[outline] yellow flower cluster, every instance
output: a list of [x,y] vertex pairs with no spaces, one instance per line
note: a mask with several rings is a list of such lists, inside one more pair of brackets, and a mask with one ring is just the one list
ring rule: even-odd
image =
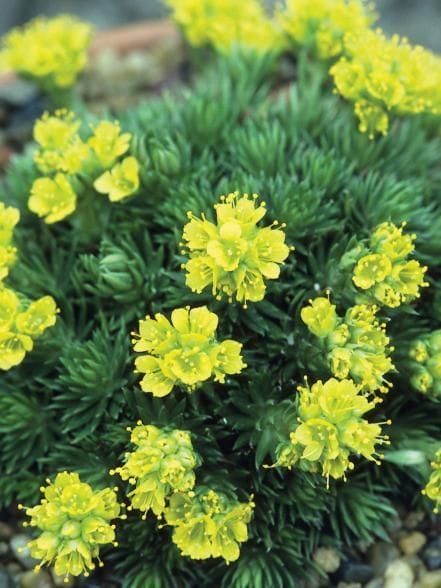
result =
[[441,447],[436,453],[434,461],[431,464],[433,470],[427,484],[421,493],[429,498],[435,502],[434,512],[437,513],[440,511],[441,503]]
[[222,557],[227,563],[238,559],[240,552],[240,544],[246,541],[248,537],[247,523],[251,520],[254,504],[251,499],[248,503],[241,503],[211,489],[200,487],[196,491],[185,494],[177,493],[170,498],[170,502],[165,512],[165,517],[168,524],[174,527],[173,540],[183,555],[196,559],[202,559]]
[[52,19],[38,18],[31,21],[21,28],[14,29],[5,36],[2,40],[0,52],[0,68],[14,71],[24,77],[33,79],[45,89],[66,88],[74,84],[78,75],[83,69],[87,62],[87,51],[91,40],[92,30],[90,26],[69,15],[62,15]]
[[343,52],[345,35],[349,32],[359,35],[363,35],[376,18],[371,6],[362,0],[287,0],[287,7],[279,13],[279,21],[282,28],[291,40],[298,46],[304,46],[313,50],[322,60],[338,56]]
[[24,297],[5,287],[0,285],[0,369],[8,370],[22,362],[27,352],[32,351],[34,339],[38,338],[47,328],[55,324],[57,311],[56,304],[52,296],[45,296],[33,302],[28,301]]
[[419,289],[429,285],[423,278],[428,267],[421,266],[417,260],[408,260],[408,256],[414,251],[414,245],[415,235],[403,234],[403,225],[398,227],[388,221],[379,225],[372,234],[367,247],[357,247],[358,259],[353,272],[353,283],[364,292],[359,298],[361,302],[376,303],[390,307],[397,307],[401,304],[408,303],[420,296]]
[[410,349],[409,354],[411,361],[411,370],[412,374],[410,380],[415,389],[432,398],[441,400],[441,330],[437,330],[422,337],[413,343]]
[[15,263],[17,251],[13,244],[13,235],[14,229],[18,222],[20,217],[19,210],[13,207],[8,207],[2,202],[0,202],[0,283],[9,274],[9,268]]
[[34,160],[37,167],[44,175],[34,181],[28,203],[29,209],[44,219],[46,223],[55,223],[67,217],[75,211],[77,203],[77,195],[75,189],[75,179],[78,174],[92,175],[96,178],[93,185],[97,192],[108,195],[110,202],[119,201],[135,193],[139,187],[139,164],[135,157],[129,156],[118,162],[118,158],[126,153],[129,148],[131,137],[130,133],[122,133],[118,123],[104,120],[96,125],[90,138],[84,143],[79,133],[81,124],[72,113],[65,110],[58,110],[52,115],[45,113],[34,125],[34,138],[39,147],[34,154]]
[[343,319],[336,314],[336,307],[326,298],[320,297],[310,301],[310,305],[305,307],[301,311],[301,318],[311,332],[319,338],[325,349],[332,373],[339,379],[350,377],[365,390],[371,392],[379,391],[387,392],[389,384],[383,376],[394,368],[389,355],[393,348],[389,346],[389,339],[386,334],[384,324],[380,324],[376,316],[378,310],[377,306],[357,305],[348,309]]
[[211,45],[220,51],[228,50],[236,45],[244,46],[260,51],[280,49],[282,40],[281,35],[273,21],[266,15],[265,10],[259,0],[243,0],[239,3],[235,0],[166,0],[173,12],[174,19],[184,31],[190,43],[195,46]]
[[78,474],[65,472],[57,475],[53,483],[47,479],[48,486],[41,488],[44,498],[39,505],[31,508],[25,508],[26,513],[31,519],[29,525],[40,529],[42,533],[28,544],[32,555],[43,562],[35,568],[39,570],[43,564],[54,565],[55,574],[65,576],[66,582],[69,576],[89,575],[89,571],[95,568],[94,559],[98,558],[100,567],[99,552],[100,546],[107,544],[118,545],[115,541],[115,525],[109,523],[119,516],[120,508],[115,491],[109,488],[96,492],[88,484],[81,482]]
[[441,112],[441,59],[420,46],[411,46],[408,41],[396,35],[389,39],[380,31],[366,31],[359,35],[356,30],[347,35],[344,42],[344,56],[332,66],[330,71],[338,91],[342,96],[354,103],[355,110],[360,122],[360,130],[367,133],[371,139],[376,132],[386,134],[389,129],[389,113],[404,114],[430,113],[438,116]]
[[279,277],[280,266],[288,256],[290,249],[285,243],[285,235],[282,230],[273,228],[279,223],[275,222],[270,226],[261,229],[256,225],[266,214],[265,204],[261,203],[256,207],[257,194],[251,198],[246,194],[241,196],[237,192],[221,197],[221,202],[215,205],[217,224],[212,223],[203,216],[199,219],[188,213],[190,220],[184,227],[183,238],[191,259],[182,267],[187,271],[186,282],[191,290],[199,293],[210,284],[212,288],[212,293],[219,298],[226,295],[231,303],[233,296],[245,306],[247,301],[261,301],[264,297],[266,288],[264,279],[275,279]]
[[179,430],[164,430],[151,425],[144,425],[139,420],[137,425],[131,432],[131,442],[137,446],[135,450],[125,455],[125,464],[110,471],[112,475],[116,473],[133,485],[134,489],[128,494],[132,508],[142,510],[144,520],[151,509],[157,517],[164,512],[167,498],[172,494],[178,492],[187,492],[195,486],[195,478],[194,469],[197,465],[197,457],[193,449],[191,438],[188,432]]
[[[318,381],[310,387],[307,385],[298,387],[300,394],[298,410],[299,423],[290,434],[290,443],[281,445],[278,450],[278,457],[275,466],[282,466],[290,468],[300,460],[302,468],[314,472],[321,470],[322,475],[327,478],[328,484],[330,476],[335,479],[345,478],[347,470],[353,470],[354,464],[349,460],[352,454],[359,455],[378,464],[382,455],[376,453],[375,445],[389,444],[388,437],[381,435],[381,425],[369,423],[362,415],[373,409],[379,398],[370,400],[352,380],[348,379],[340,381],[332,378],[324,382]],[[390,424],[389,420],[384,424]]]
[[135,364],[137,371],[146,374],[141,381],[141,388],[159,398],[168,395],[176,384],[184,385],[190,392],[200,383],[214,376],[215,381],[224,382],[226,374],[239,374],[246,365],[242,361],[241,352],[242,344],[232,340],[226,340],[219,343],[214,336],[218,323],[218,317],[204,306],[192,309],[188,307],[173,310],[170,322],[164,315],[159,313],[153,318],[147,317],[139,323],[139,333],[133,341],[135,351],[148,353],[137,358]]

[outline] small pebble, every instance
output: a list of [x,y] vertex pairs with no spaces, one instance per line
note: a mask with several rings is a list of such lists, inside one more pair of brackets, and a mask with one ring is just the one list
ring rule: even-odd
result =
[[407,534],[402,535],[399,539],[398,543],[401,550],[405,555],[413,555],[419,552],[426,543],[427,539],[425,535],[418,531],[414,531]]
[[339,578],[344,582],[353,583],[359,583],[364,584],[374,577],[374,572],[373,568],[370,564],[357,561],[345,560],[341,565],[338,574]]
[[21,578],[20,583],[21,588],[52,588],[53,586],[49,573],[44,570],[41,570],[37,572],[32,571],[28,571],[23,574]]
[[13,528],[9,526],[9,525],[2,521],[0,521],[0,540],[9,540],[12,536],[14,532]]
[[425,564],[429,570],[437,570],[441,568],[441,537],[437,538],[427,544],[423,552],[422,557]]
[[327,573],[334,573],[340,566],[340,557],[338,553],[335,549],[326,547],[320,547],[313,553],[313,558],[317,565]]
[[375,576],[379,577],[383,575],[389,563],[399,557],[400,553],[397,547],[391,543],[383,541],[378,541],[368,550],[368,561],[372,566]]
[[410,530],[414,529],[423,521],[425,517],[425,513],[422,511],[413,511],[409,513],[408,513],[403,522],[405,527]]
[[0,570],[0,587],[3,588],[16,588],[16,585],[13,579],[9,573],[4,570]]
[[412,588],[414,577],[414,573],[408,562],[398,559],[391,562],[387,567],[384,575],[385,579],[384,588]]
[[441,570],[436,570],[427,572],[421,576],[420,580],[420,584],[421,588],[441,588]]
[[364,588],[383,588],[384,584],[384,579],[382,578],[374,578],[367,583]]
[[3,541],[0,541],[0,559],[1,559],[8,554],[9,550],[9,546],[7,542]]
[[337,588],[362,588],[362,584],[357,582],[349,582],[349,583],[341,581],[341,582],[338,583]]
[[13,536],[10,542],[10,546],[16,560],[23,565],[26,569],[33,569],[39,562],[35,559],[30,556],[30,551],[27,546],[30,539],[27,535],[21,534]]

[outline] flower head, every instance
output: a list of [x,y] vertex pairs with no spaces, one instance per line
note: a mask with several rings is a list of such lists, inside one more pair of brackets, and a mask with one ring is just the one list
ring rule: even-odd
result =
[[350,460],[351,454],[359,455],[378,464],[380,456],[375,449],[375,444],[389,444],[388,436],[382,436],[379,424],[369,423],[364,417],[365,413],[373,409],[379,399],[369,399],[351,379],[337,380],[332,378],[324,382],[318,381],[310,387],[306,385],[298,388],[300,394],[298,410],[299,423],[290,434],[290,445],[284,444],[279,448],[276,466],[290,467],[299,462],[306,470],[315,471],[318,464],[325,478],[345,478],[347,471],[353,469],[354,465]]
[[389,118],[391,113],[412,115],[424,112],[437,115],[441,112],[441,58],[419,46],[413,47],[405,40],[396,35],[389,39],[379,30],[365,30],[362,35],[350,28],[343,40],[344,54],[332,67],[330,72],[333,77],[337,91],[344,97],[354,103],[356,114],[360,120],[359,130],[366,133],[372,138],[378,133],[387,134],[389,126]]
[[167,4],[172,8],[175,21],[182,27],[191,45],[199,46],[207,44],[214,46],[218,51],[226,51],[237,45],[246,47],[259,51],[280,49],[282,38],[275,25],[266,14],[262,4],[257,0],[242,0],[239,4],[233,0],[167,0]]
[[13,290],[2,287],[0,291],[0,369],[8,370],[22,362],[27,352],[31,351],[33,347],[33,341],[43,333],[46,329],[55,324],[57,310],[55,302],[52,297],[46,296],[34,302],[27,301],[25,297],[17,295]]
[[168,524],[174,527],[173,540],[183,555],[195,559],[204,559],[222,557],[227,563],[238,559],[240,554],[240,544],[246,541],[248,537],[247,525],[251,518],[254,504],[251,500],[247,503],[240,503],[236,500],[229,499],[226,495],[204,487],[197,487],[195,492],[174,494],[170,499],[169,505],[165,512],[165,517]]
[[3,38],[0,54],[0,62],[7,68],[25,77],[32,78],[44,88],[66,88],[73,85],[79,73],[83,70],[87,61],[87,50],[90,43],[92,30],[90,26],[69,15],[62,15],[52,19],[38,18],[31,21],[21,28],[14,29]]
[[89,152],[87,145],[83,143],[78,133],[80,125],[73,112],[62,109],[51,115],[47,112],[34,124],[34,138],[40,148],[34,153],[34,160],[39,170],[45,174],[50,174],[58,171],[73,174],[78,173],[84,165],[88,158]]
[[441,448],[435,453],[435,458],[431,464],[433,470],[431,474],[428,482],[424,489],[423,488],[422,494],[426,496],[430,499],[435,502],[434,510],[435,514],[439,512],[441,505]]
[[61,173],[57,173],[53,179],[46,177],[39,178],[34,181],[28,203],[29,209],[44,219],[47,224],[55,223],[67,217],[75,211],[77,197],[67,176]]
[[227,296],[231,301],[234,296],[241,302],[262,300],[266,290],[265,279],[277,279],[280,272],[280,266],[288,256],[290,249],[285,243],[285,235],[282,230],[273,228],[277,223],[262,229],[256,225],[266,213],[265,204],[256,205],[257,194],[250,198],[247,194],[240,196],[237,192],[221,198],[221,202],[215,206],[217,221],[216,225],[202,216],[201,220],[189,213],[190,220],[184,227],[183,238],[189,252],[190,259],[184,266],[187,272],[186,283],[193,291],[200,292],[210,284],[213,294],[218,297]]
[[309,306],[302,308],[301,317],[313,334],[319,337],[325,350],[332,373],[339,379],[351,378],[364,389],[372,392],[379,391],[386,392],[389,385],[384,376],[387,372],[391,371],[394,367],[389,355],[392,349],[389,345],[389,339],[386,334],[384,324],[380,323],[376,317],[378,311],[377,307],[362,304],[349,308],[343,319],[336,314],[335,307],[327,298],[320,297],[311,301]]
[[195,483],[195,477],[194,470],[198,463],[197,457],[194,451],[189,433],[185,431],[160,429],[152,425],[143,425],[140,420],[131,432],[131,442],[136,445],[136,449],[130,453],[126,453],[124,465],[115,469],[111,473],[118,473],[123,480],[128,480],[135,488],[127,495],[131,500],[132,508],[142,510],[144,519],[150,509],[158,516],[165,510],[166,498],[176,492],[186,492],[192,489]]
[[86,575],[95,568],[94,559],[99,558],[100,545],[115,544],[115,526],[110,522],[119,516],[120,510],[115,491],[109,488],[97,492],[89,485],[81,481],[78,474],[65,472],[57,475],[54,482],[47,481],[48,485],[41,488],[44,498],[38,506],[24,509],[30,518],[30,526],[39,528],[41,534],[29,543],[32,556],[42,561],[40,565],[53,565],[56,574],[64,577]]
[[279,20],[282,27],[288,36],[297,46],[305,46],[315,51],[321,59],[327,59],[340,55],[344,50],[344,38],[348,31],[363,35],[375,19],[375,15],[368,4],[362,0],[313,0],[288,0],[286,9],[279,13]]
[[15,262],[17,251],[13,244],[13,231],[19,220],[20,216],[19,210],[12,207],[8,207],[2,202],[0,202],[0,282],[8,275],[9,269]]
[[441,330],[437,330],[423,336],[419,339],[413,342],[409,351],[409,362],[411,374],[410,380],[413,387],[433,400],[441,400]]
[[133,340],[135,351],[148,353],[137,358],[135,364],[137,371],[146,374],[141,381],[141,389],[159,397],[169,394],[177,383],[183,385],[191,391],[199,384],[213,376],[215,381],[224,382],[226,375],[238,373],[245,367],[240,354],[242,345],[230,339],[219,343],[214,336],[219,318],[205,307],[190,309],[188,307],[174,310],[171,316],[171,323],[164,315],[157,313],[154,318],[147,317],[139,323],[139,335]]
[[131,133],[121,133],[120,123],[103,120],[93,130],[93,135],[89,138],[88,143],[93,150],[101,166],[105,168],[110,168],[117,160],[120,156],[127,152],[129,148],[131,137]]
[[371,236],[367,251],[359,257],[353,272],[353,282],[364,293],[358,297],[362,301],[379,303],[386,306],[396,307],[401,304],[410,302],[419,296],[419,289],[428,285],[424,278],[427,268],[422,266],[415,260],[407,260],[408,255],[413,252],[415,235],[403,234],[403,227],[398,227],[391,223],[387,222],[379,225]]
[[135,157],[129,156],[118,163],[109,171],[105,172],[95,180],[94,187],[99,193],[106,194],[111,202],[119,201],[134,194],[139,189],[139,163]]

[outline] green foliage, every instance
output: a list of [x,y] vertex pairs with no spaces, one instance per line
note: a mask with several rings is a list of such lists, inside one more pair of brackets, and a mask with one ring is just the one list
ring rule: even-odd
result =
[[[328,88],[322,69],[302,59],[288,89],[277,87],[282,75],[271,58],[236,54],[213,63],[193,87],[142,104],[121,115],[122,128],[135,134],[133,152],[141,161],[142,190],[136,197],[111,205],[99,196],[95,230],[84,234],[73,218],[49,227],[26,209],[27,194],[36,175],[30,148],[12,162],[0,191],[0,199],[19,207],[23,217],[15,236],[20,258],[10,275],[10,285],[33,298],[51,293],[61,310],[56,327],[47,330],[21,365],[3,375],[0,396],[0,495],[4,504],[18,500],[35,501],[43,478],[65,469],[78,472],[86,481],[97,486],[116,483],[108,474],[129,447],[126,427],[141,418],[146,423],[189,430],[202,461],[197,478],[245,501],[252,493],[257,507],[239,561],[227,567],[216,560],[197,562],[181,557],[170,539],[170,532],[151,519],[143,523],[134,513],[118,525],[119,548],[104,553],[104,559],[126,588],[178,588],[197,585],[227,588],[294,588],[314,569],[309,557],[320,540],[337,544],[386,536],[385,522],[393,513],[393,498],[418,494],[441,418],[431,401],[411,391],[404,375],[396,374],[393,389],[374,413],[373,420],[392,418],[391,445],[381,466],[360,462],[346,483],[332,483],[329,491],[322,477],[299,470],[263,469],[274,461],[276,448],[296,420],[296,388],[307,374],[311,381],[329,377],[329,371],[298,313],[305,301],[331,288],[333,303],[345,307],[354,297],[339,266],[340,258],[382,221],[405,222],[417,233],[416,255],[430,266],[431,286],[414,307],[394,311],[388,328],[398,355],[409,337],[440,322],[441,140],[418,118],[395,123],[388,136],[371,141],[359,133],[351,111]],[[245,311],[241,306],[213,300],[209,292],[198,296],[185,287],[179,243],[188,210],[210,217],[220,194],[235,190],[257,192],[267,204],[269,221],[285,222],[288,242],[297,247],[281,270],[281,278],[268,283],[266,299]],[[155,398],[140,392],[130,340],[140,318],[187,305],[207,305],[220,316],[219,339],[231,337],[243,343],[247,370],[221,384],[207,383],[191,394],[177,389],[167,399]]]

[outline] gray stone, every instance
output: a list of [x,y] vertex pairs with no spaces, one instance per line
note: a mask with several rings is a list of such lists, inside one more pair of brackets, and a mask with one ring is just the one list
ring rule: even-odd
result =
[[374,574],[374,569],[370,564],[357,561],[347,560],[342,563],[339,571],[339,575],[340,579],[344,582],[353,583],[359,583],[363,584],[373,578]]
[[412,588],[414,577],[414,573],[410,565],[405,561],[401,559],[394,560],[387,567],[384,575],[385,579],[384,588]]
[[54,588],[51,579],[50,574],[44,570],[41,570],[37,572],[32,571],[28,571],[23,574],[21,578],[20,585],[21,588]]
[[342,581],[338,583],[337,588],[362,588],[362,584],[358,582],[344,582]]
[[2,521],[0,521],[0,540],[9,540],[12,536],[14,532],[13,528],[11,527],[6,523]]
[[405,527],[410,530],[414,529],[423,521],[425,517],[425,513],[422,511],[412,511],[406,515],[403,522]]
[[410,533],[404,534],[400,537],[398,542],[401,550],[405,555],[413,555],[419,552],[426,543],[427,539],[425,535],[418,531],[414,531]]
[[16,584],[11,576],[8,572],[4,570],[0,570],[0,587],[3,588],[16,588]]
[[338,553],[335,549],[327,547],[320,547],[313,553],[313,558],[317,565],[327,573],[334,573],[340,566],[340,557]]
[[384,584],[384,579],[382,578],[374,578],[368,582],[365,586],[364,588],[383,588]]
[[7,555],[9,551],[9,547],[8,543],[4,541],[0,541],[0,559],[4,559],[2,558]]
[[437,570],[441,568],[441,537],[438,538],[428,543],[423,551],[422,558],[425,564],[429,570]]
[[400,553],[397,547],[391,543],[382,541],[378,541],[368,550],[368,562],[373,566],[374,575],[379,577],[383,575],[389,563],[399,557]]
[[427,572],[421,576],[420,580],[420,584],[421,588],[441,588],[441,570],[436,570]]
[[426,571],[424,564],[420,558],[416,555],[408,555],[401,558],[402,560],[407,562],[411,567],[414,572],[414,573],[417,578],[423,573]]
[[20,562],[25,568],[30,569],[34,568],[39,562],[35,559],[31,557],[30,552],[27,546],[31,538],[23,534],[19,534],[12,537],[10,542],[10,546],[13,553],[18,562]]

